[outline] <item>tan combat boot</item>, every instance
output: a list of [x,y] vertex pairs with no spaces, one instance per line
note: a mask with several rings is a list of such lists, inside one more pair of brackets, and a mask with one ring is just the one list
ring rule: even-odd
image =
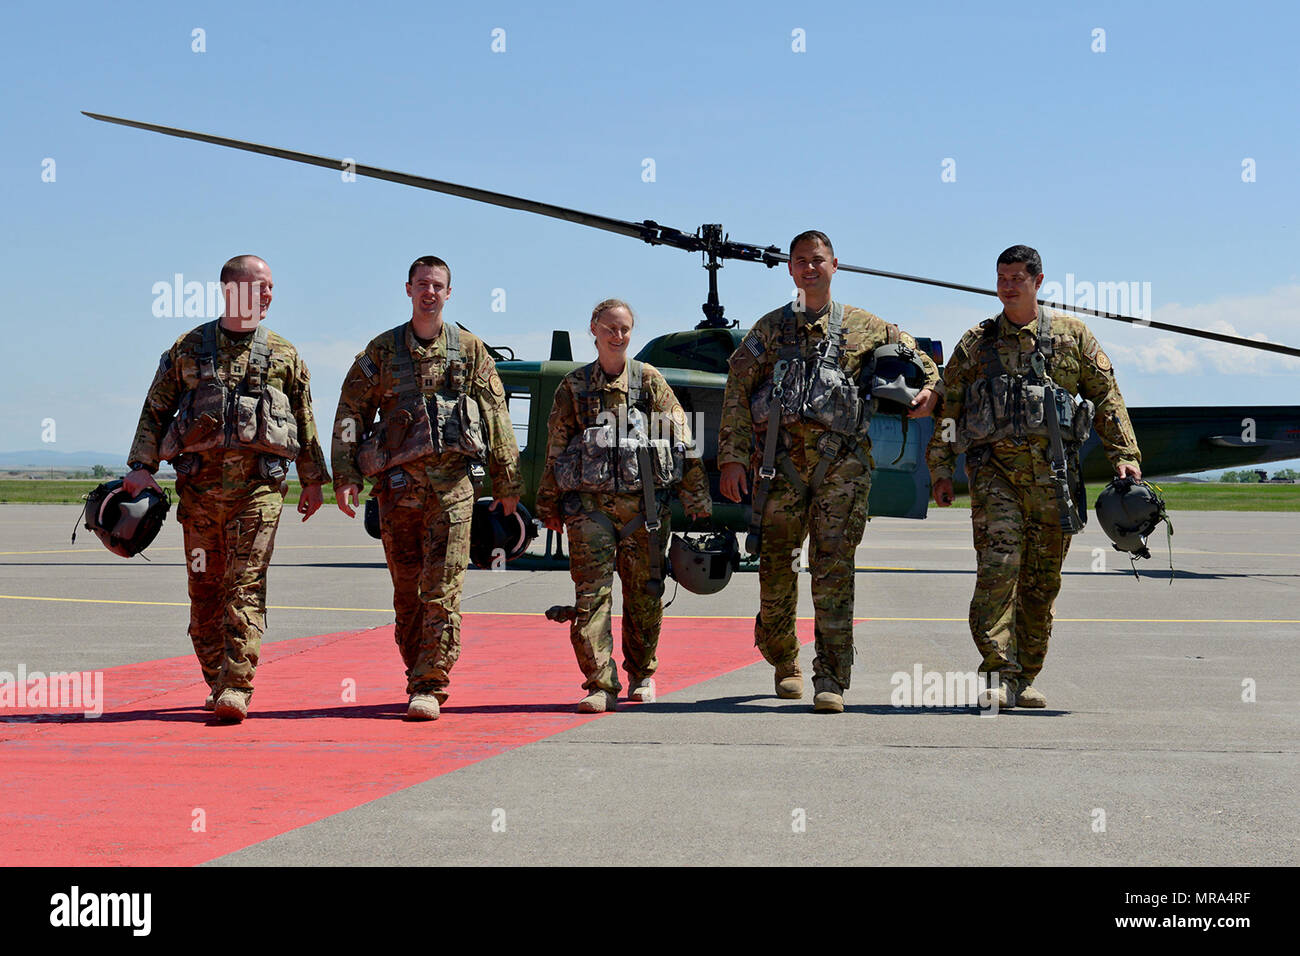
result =
[[1047,703],[1044,695],[1030,684],[1022,684],[1019,688],[1016,695],[1016,701],[1019,706],[1029,708],[1045,708]]
[[803,694],[803,678],[797,657],[786,664],[775,665],[775,690],[777,698],[786,699],[801,699]]
[[216,698],[214,706],[214,715],[216,719],[225,722],[240,723],[248,714],[248,701],[244,694],[233,688],[227,688]]
[[420,721],[437,720],[440,715],[440,705],[437,697],[432,694],[417,693],[410,695],[406,720]]
[[1017,687],[1015,679],[1000,675],[997,688],[993,689],[992,680],[992,674],[990,674],[988,687],[979,693],[978,700],[979,709],[990,709],[996,706],[999,709],[1014,708],[1017,703]]
[[844,705],[841,686],[831,677],[815,677],[814,682],[814,712],[823,713],[843,713]]
[[577,713],[600,713],[617,710],[617,694],[597,689],[580,701],[577,707]]
[[653,678],[646,677],[636,682],[631,686],[627,699],[642,703],[653,703],[656,698],[656,686]]

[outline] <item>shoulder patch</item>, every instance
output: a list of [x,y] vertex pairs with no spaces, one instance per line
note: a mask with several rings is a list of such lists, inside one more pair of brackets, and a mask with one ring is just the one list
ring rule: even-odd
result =
[[378,369],[367,353],[362,352],[357,361],[358,366],[369,379],[374,379],[378,373]]
[[1103,350],[1098,346],[1096,351],[1096,355],[1095,359],[1097,367],[1101,370],[1107,372],[1111,371],[1113,367],[1111,361]]
[[758,358],[765,351],[763,343],[760,338],[751,330],[746,336],[742,342],[741,347],[749,353],[754,358]]

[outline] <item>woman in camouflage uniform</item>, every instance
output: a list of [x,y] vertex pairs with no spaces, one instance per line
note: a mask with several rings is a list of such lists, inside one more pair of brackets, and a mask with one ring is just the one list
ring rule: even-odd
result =
[[[623,587],[622,647],[630,700],[654,701],[654,675],[662,612],[663,571],[669,536],[668,492],[676,486],[689,519],[711,516],[707,477],[698,457],[685,457],[692,444],[684,412],[660,371],[627,357],[634,317],[627,303],[611,298],[593,308],[590,327],[596,345],[598,360],[569,374],[558,386],[549,419],[547,463],[536,498],[538,517],[553,531],[567,530],[570,542],[570,568],[576,591],[576,615],[569,632],[588,695],[578,704],[579,712],[596,713],[614,709],[621,688],[612,655],[612,580],[616,568]],[[639,478],[646,466],[656,477],[648,493]],[[647,497],[653,498],[656,524],[647,525]]]

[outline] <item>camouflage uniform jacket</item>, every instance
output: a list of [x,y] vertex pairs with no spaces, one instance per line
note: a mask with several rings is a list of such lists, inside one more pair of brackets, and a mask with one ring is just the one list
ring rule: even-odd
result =
[[[162,358],[145,400],[127,462],[139,462],[154,471],[159,465],[159,447],[184,394],[198,387],[200,380],[200,361],[203,357],[203,325],[179,337]],[[304,485],[330,481],[327,466],[318,438],[312,407],[309,370],[287,339],[268,329],[269,363],[265,382],[285,392],[296,420],[301,450],[296,461],[299,479]],[[217,337],[218,360],[216,372],[219,380],[228,387],[243,379],[252,349],[252,333],[236,338],[218,326]],[[201,453],[205,472],[219,454],[226,466],[222,471],[227,475],[255,481],[257,454],[246,449],[228,448]]]
[[[1109,359],[1088,327],[1079,318],[1050,310],[1053,354],[1046,371],[1056,384],[1095,403],[1094,427],[1113,467],[1122,464],[1138,465],[1141,458],[1135,435]],[[980,354],[985,334],[983,323],[968,331],[957,345],[944,369],[944,400],[926,456],[933,481],[952,478],[956,455],[951,441],[960,425],[968,387],[984,374]],[[1014,472],[1034,476],[1035,483],[1050,484],[1049,442],[1045,436],[1030,435],[1023,438],[1004,438],[992,443],[993,456]],[[991,321],[997,322],[995,347],[1002,366],[1011,374],[1029,374],[1030,358],[1037,345],[1037,321],[1017,327],[1002,312]]]
[[[783,306],[764,315],[755,324],[732,357],[723,403],[717,460],[720,467],[730,463],[758,466],[763,452],[762,441],[756,441],[750,406],[752,393],[771,378],[782,346]],[[843,305],[843,335],[840,365],[855,382],[863,366],[878,347],[887,344],[887,323],[879,317],[855,306]],[[818,460],[817,441],[825,430],[824,425],[801,420],[798,424],[782,425],[782,432],[789,436],[789,455],[796,468],[806,472]],[[815,359],[819,345],[828,334],[830,303],[818,313],[796,314],[797,339],[801,355],[807,360]],[[939,382],[938,370],[930,356],[918,350],[926,373],[925,388],[937,389]],[[899,341],[915,349],[918,345],[912,336],[900,330]],[[747,350],[758,359],[746,367],[739,360]],[[869,455],[870,441],[865,436],[860,443],[860,454]]]
[[[548,422],[547,460],[536,498],[537,517],[543,521],[563,515],[560,492],[555,475],[555,460],[584,429],[597,426],[597,422],[582,420],[580,396],[586,388],[587,368],[592,370],[592,389],[601,393],[601,410],[612,410],[626,404],[628,388],[626,365],[620,375],[610,380],[597,360],[592,365],[576,369],[565,377],[557,388]],[[671,422],[672,440],[691,448],[692,440],[684,411],[662,374],[650,364],[642,363],[641,396],[652,415],[665,416]],[[687,456],[678,495],[687,514],[710,512],[711,506],[707,476],[699,458]],[[640,498],[642,492],[627,492],[628,496]]]
[[[360,441],[375,423],[377,413],[389,416],[399,400],[394,387],[394,361],[397,355],[391,329],[374,338],[356,358],[343,383],[334,426],[331,460],[336,491],[347,484],[363,488],[365,480],[356,462]],[[460,330],[460,361],[465,363],[465,392],[479,404],[493,497],[502,498],[521,494],[518,448],[509,416],[505,392],[493,359],[483,342],[471,333]],[[409,322],[403,327],[422,395],[427,398],[444,388],[448,373],[446,338],[443,334],[427,346],[420,343]],[[468,460],[465,456],[449,450],[403,467],[424,464],[424,473],[435,490],[448,490],[467,477]]]

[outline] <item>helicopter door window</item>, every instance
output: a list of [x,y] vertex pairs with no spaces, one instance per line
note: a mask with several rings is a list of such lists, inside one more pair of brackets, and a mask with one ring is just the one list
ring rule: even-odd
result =
[[532,398],[531,392],[523,389],[507,388],[508,413],[512,424],[519,449],[521,453],[525,450],[528,440]]

